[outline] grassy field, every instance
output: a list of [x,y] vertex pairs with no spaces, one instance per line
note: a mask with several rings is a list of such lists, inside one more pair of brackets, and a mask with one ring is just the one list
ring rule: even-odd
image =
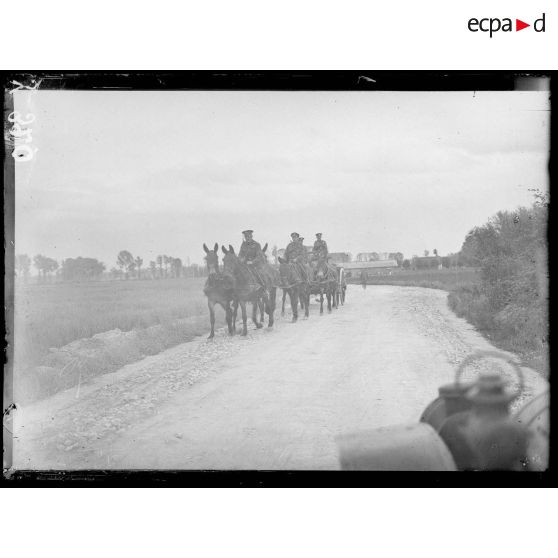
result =
[[[206,299],[202,291],[204,278],[190,279],[169,279],[153,281],[108,281],[73,283],[31,284],[16,284],[15,291],[14,351],[18,377],[30,374],[39,365],[52,365],[52,348],[59,348],[78,339],[85,338],[110,330],[119,329],[123,331],[144,331],[151,326],[163,326],[158,330],[166,332],[157,347],[162,349],[201,334],[209,330],[209,324]],[[145,347],[139,347],[140,354],[153,354],[157,349],[150,340],[144,338]],[[224,313],[217,311],[218,325],[224,324]],[[182,318],[191,318],[184,323],[179,323]],[[117,361],[114,365],[126,363]]]
[[[367,284],[409,286],[415,286],[447,290],[451,290],[460,286],[469,286],[478,282],[478,276],[477,271],[473,268],[467,268],[445,269],[437,270],[407,270],[395,271],[390,275],[371,275],[368,277]],[[349,280],[352,283],[360,284],[359,273],[357,270],[356,277]]]
[[159,324],[167,324],[180,318],[207,315],[206,299],[202,291],[204,278],[191,279],[169,279],[154,281],[103,281],[95,282],[16,285],[15,296],[15,329],[16,349],[21,359],[35,363],[52,347],[60,347],[72,341],[116,328],[127,331]]

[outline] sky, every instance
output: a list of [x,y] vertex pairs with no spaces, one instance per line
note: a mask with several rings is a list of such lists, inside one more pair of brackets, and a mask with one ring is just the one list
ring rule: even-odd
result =
[[120,91],[16,91],[14,109],[34,115],[31,145],[38,150],[30,162],[16,162],[16,253],[41,254],[59,260],[78,256],[98,258],[110,269],[115,266],[118,252],[125,249],[142,258],[145,266],[160,253],[203,264],[203,243],[240,246],[242,229],[253,229],[256,241],[285,248],[291,232],[299,232],[310,245],[321,231],[331,251],[362,252],[402,252],[406,258],[436,248],[441,255],[458,251],[468,231],[499,211],[532,204],[531,188],[548,189],[549,111],[548,92],[384,92]]

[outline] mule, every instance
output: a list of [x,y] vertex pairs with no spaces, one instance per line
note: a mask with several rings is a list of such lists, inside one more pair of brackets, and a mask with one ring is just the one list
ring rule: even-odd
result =
[[326,295],[328,312],[332,312],[332,302],[334,308],[338,308],[335,294],[338,288],[337,274],[335,268],[327,262],[326,258],[320,257],[312,261],[313,277],[310,294],[320,294],[320,314],[323,314],[324,293]]
[[233,314],[231,304],[234,300],[234,281],[232,276],[221,272],[219,268],[218,245],[216,242],[213,250],[209,250],[204,242],[203,247],[206,254],[205,260],[208,273],[208,277],[204,286],[203,291],[208,300],[208,305],[211,330],[208,339],[212,339],[215,334],[215,305],[218,304],[225,310],[226,320],[229,334],[234,335],[234,326],[232,318]]
[[285,299],[288,293],[291,302],[292,316],[292,322],[296,322],[298,318],[298,303],[300,302],[302,311],[304,309],[305,318],[309,318],[309,311],[310,285],[306,277],[301,274],[299,264],[289,263],[284,259],[279,256],[279,272],[281,283],[281,287],[283,290],[282,315],[284,315]]
[[[264,281],[259,272],[251,268],[246,264],[240,261],[233,248],[230,244],[228,250],[222,245],[222,250],[224,254],[223,263],[225,272],[233,277],[234,283],[233,289],[235,302],[240,305],[242,313],[243,327],[241,335],[247,336],[247,324],[246,303],[252,303],[252,320],[258,329],[264,326],[258,321],[257,310],[262,302],[269,318],[267,326],[272,327],[274,322],[273,317],[274,303],[271,302]],[[233,318],[236,319],[236,309]]]
[[[262,249],[263,259],[262,265],[261,265],[259,270],[265,284],[273,314],[276,308],[276,295],[278,286],[280,282],[279,273],[275,266],[269,265],[267,253],[268,243],[266,243]],[[261,320],[263,323],[264,317],[264,306],[263,301],[260,305],[260,312]]]
[[[285,316],[285,311],[286,299],[289,294],[289,289],[283,289],[282,287],[283,292],[282,295],[281,316]],[[297,302],[296,306],[298,310],[298,306],[300,303],[300,309],[304,311],[305,307],[303,300],[299,297],[297,295]]]

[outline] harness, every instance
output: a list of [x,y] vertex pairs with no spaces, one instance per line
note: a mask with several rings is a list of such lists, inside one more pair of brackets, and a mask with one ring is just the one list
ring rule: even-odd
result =
[[264,279],[256,268],[255,266],[251,265],[245,264],[246,268],[249,272],[253,280],[257,283],[264,287],[265,287],[265,283]]
[[[301,277],[302,281],[296,282],[292,284],[288,285],[281,284],[279,288],[285,289],[289,289],[301,283],[305,282],[309,285],[309,281],[304,281],[304,277]],[[295,272],[295,274],[299,271],[297,262],[287,262],[289,263],[285,264],[289,266],[291,270]]]
[[234,279],[230,274],[220,272],[216,274],[211,274],[207,279],[203,290],[206,295],[213,289],[218,289],[224,292],[233,289]]

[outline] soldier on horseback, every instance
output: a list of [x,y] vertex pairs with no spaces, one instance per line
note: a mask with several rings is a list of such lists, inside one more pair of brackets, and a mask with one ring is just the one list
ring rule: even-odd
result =
[[262,273],[262,267],[266,262],[266,258],[259,243],[252,238],[253,230],[246,230],[242,232],[245,238],[239,251],[238,257],[241,262],[247,265],[250,271],[258,283],[265,287],[266,285],[266,279]]
[[252,238],[253,230],[246,230],[242,232],[245,239],[242,244],[238,256],[241,262],[251,265],[264,262],[265,261],[265,257],[262,251],[261,245]]
[[314,243],[312,251],[313,258],[317,259],[322,258],[327,259],[328,255],[328,250],[327,243],[321,238],[323,233],[316,233],[316,237],[317,239]]
[[284,256],[288,263],[293,263],[302,253],[303,248],[300,242],[300,237],[298,233],[294,232],[291,235],[292,240],[286,247]]
[[299,234],[294,231],[291,235],[292,240],[288,245],[285,251],[285,258],[288,263],[294,263],[301,277],[307,281],[310,280],[306,271],[305,264],[307,261],[307,255]]

